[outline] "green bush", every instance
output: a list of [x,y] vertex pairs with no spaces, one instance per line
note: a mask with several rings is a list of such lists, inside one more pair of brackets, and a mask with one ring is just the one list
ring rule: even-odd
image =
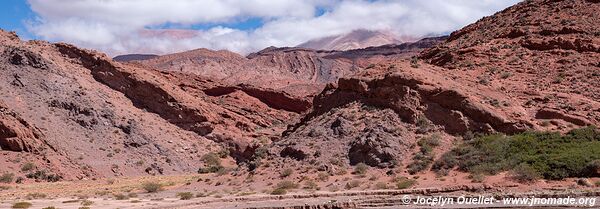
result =
[[413,156],[412,163],[407,166],[409,174],[415,174],[425,170],[433,163],[435,155],[433,151],[434,147],[440,146],[440,138],[439,134],[435,133],[421,139],[417,143],[420,147],[420,151]]
[[32,206],[32,203],[26,202],[16,202],[18,203],[14,203],[12,206],[12,208],[20,208],[18,209],[28,208]]
[[399,177],[394,179],[394,183],[396,184],[397,189],[406,189],[412,187],[415,183],[416,185],[416,180],[405,178],[407,177]]
[[180,198],[182,200],[189,200],[193,198],[195,196],[190,192],[180,192],[175,195]]
[[[435,169],[448,168],[457,166],[460,170],[475,173],[493,175],[503,171],[508,171],[520,165],[518,172],[529,172],[533,170],[542,177],[546,179],[558,180],[570,177],[587,177],[597,175],[600,166],[600,132],[594,126],[573,130],[564,135],[551,132],[527,132],[510,136],[498,135],[479,136],[474,139],[456,147],[442,158],[444,162],[439,161],[431,168]],[[534,173],[521,173],[525,175]]]

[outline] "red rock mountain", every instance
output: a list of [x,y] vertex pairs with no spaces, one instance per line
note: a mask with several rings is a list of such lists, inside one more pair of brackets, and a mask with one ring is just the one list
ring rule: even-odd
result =
[[532,130],[549,130],[564,131],[578,127],[600,124],[600,32],[598,28],[600,4],[597,0],[528,0],[452,33],[448,38],[431,38],[417,42],[344,51],[315,50],[300,48],[269,48],[245,57],[231,52],[200,49],[139,61],[118,63],[100,53],[61,43],[53,44],[41,41],[21,41],[14,33],[0,32],[0,174],[9,171],[23,177],[19,162],[30,161],[56,179],[78,179],[98,177],[193,173],[203,165],[200,158],[208,152],[229,151],[228,160],[269,176],[287,168],[309,173],[325,171],[335,175],[350,165],[362,163],[391,172],[407,172],[405,167],[418,150],[416,143],[421,138],[439,136],[443,149],[448,149],[462,134],[499,132],[509,134]]
[[301,44],[297,47],[306,48],[321,50],[332,50],[341,51],[365,48],[369,47],[403,43],[412,40],[405,40],[398,37],[390,32],[382,31],[360,30],[355,30],[350,33],[311,40]]
[[287,123],[309,108],[310,104],[307,100],[291,96],[285,93],[246,85],[232,86],[208,80],[198,76],[173,72],[160,72],[146,69],[130,64],[120,64],[97,52],[80,49],[68,44],[52,44],[40,41],[22,41],[14,34],[0,31],[0,90],[0,152],[3,156],[0,162],[0,172],[19,172],[19,162],[34,162],[39,170],[64,179],[78,179],[109,176],[155,174],[170,174],[195,172],[201,165],[200,157],[211,150],[229,149],[234,160],[244,161],[258,145],[258,139],[274,140],[286,127]]
[[163,71],[172,72],[178,72],[197,75],[221,82],[230,85],[249,84],[255,86],[283,91],[301,97],[311,97],[319,93],[327,83],[335,82],[341,77],[350,75],[376,61],[394,59],[406,59],[417,54],[422,50],[438,43],[444,39],[443,37],[426,39],[416,42],[397,45],[389,45],[346,51],[320,51],[302,48],[280,48],[270,47],[244,57],[240,55],[226,50],[216,51],[205,49],[199,49],[173,54],[165,55],[145,60],[136,60],[137,63]]
[[[567,131],[573,128],[600,124],[600,101],[598,97],[600,78],[600,33],[598,28],[600,5],[599,1],[583,0],[531,0],[523,2],[453,33],[446,41],[421,53],[422,60],[383,60],[373,67],[348,77],[341,78],[336,84],[329,85],[314,99],[313,108],[301,121],[284,132],[283,140],[277,141],[271,149],[272,153],[285,158],[272,164],[279,168],[295,166],[299,169],[309,162],[320,170],[336,173],[345,166],[363,163],[376,167],[387,168],[408,164],[416,151],[413,146],[419,139],[436,135],[441,139],[442,147],[451,147],[455,137],[471,133],[483,133],[500,132],[509,134],[532,130],[546,130]],[[334,163],[329,159],[342,159]]]

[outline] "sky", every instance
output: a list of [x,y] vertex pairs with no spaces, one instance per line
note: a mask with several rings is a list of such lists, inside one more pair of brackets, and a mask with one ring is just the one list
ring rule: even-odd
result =
[[0,28],[17,32],[23,39],[39,39],[55,42],[65,42],[106,52],[111,55],[134,53],[164,54],[199,48],[207,48],[217,50],[225,49],[244,54],[256,51],[271,46],[295,46],[309,40],[347,33],[358,29],[379,30],[405,37],[421,37],[447,34],[514,4],[521,0],[0,0]]

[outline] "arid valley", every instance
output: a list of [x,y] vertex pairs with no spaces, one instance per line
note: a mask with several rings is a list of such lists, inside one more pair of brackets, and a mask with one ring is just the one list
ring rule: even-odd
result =
[[[390,30],[353,29],[345,33],[311,39],[295,45],[266,47],[251,52],[203,47],[166,53],[156,53],[143,43],[137,43],[134,53],[115,53],[121,46],[108,49],[66,41],[58,41],[30,38],[4,28],[0,32],[0,208],[71,209],[184,208],[343,209],[366,208],[598,208],[600,193],[600,120],[600,0],[524,0],[444,34],[398,35]],[[147,28],[139,35],[153,41],[165,35],[181,43],[200,35],[184,30],[151,30]],[[419,203],[420,199],[442,197],[455,202],[469,198],[494,198],[492,202],[467,202],[463,204]],[[507,203],[506,198],[575,198],[575,202]],[[28,1],[33,10],[49,21],[56,17],[35,6],[44,2]],[[275,18],[254,32],[264,31],[283,20]],[[234,45],[240,37],[227,41]],[[329,10],[322,18],[336,13]]]

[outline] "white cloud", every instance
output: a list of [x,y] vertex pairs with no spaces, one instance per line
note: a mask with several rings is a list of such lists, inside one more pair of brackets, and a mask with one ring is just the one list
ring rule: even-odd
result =
[[[32,8],[41,18],[29,26],[31,32],[44,39],[55,41],[64,41],[105,51],[111,54],[136,53],[168,53],[197,48],[226,49],[243,53],[251,52],[270,46],[293,46],[311,39],[340,34],[357,29],[390,30],[398,35],[420,36],[450,32],[511,5],[521,0],[427,0],[381,0],[377,1],[355,0],[332,0],[326,1],[310,0],[122,0],[28,0]],[[254,30],[241,30],[217,26],[204,30],[192,31],[147,29],[159,27],[164,24],[190,25],[197,24],[206,24],[217,25],[242,21],[248,18],[261,18],[265,24]],[[318,8],[324,8],[327,12],[320,16],[316,16]]]

